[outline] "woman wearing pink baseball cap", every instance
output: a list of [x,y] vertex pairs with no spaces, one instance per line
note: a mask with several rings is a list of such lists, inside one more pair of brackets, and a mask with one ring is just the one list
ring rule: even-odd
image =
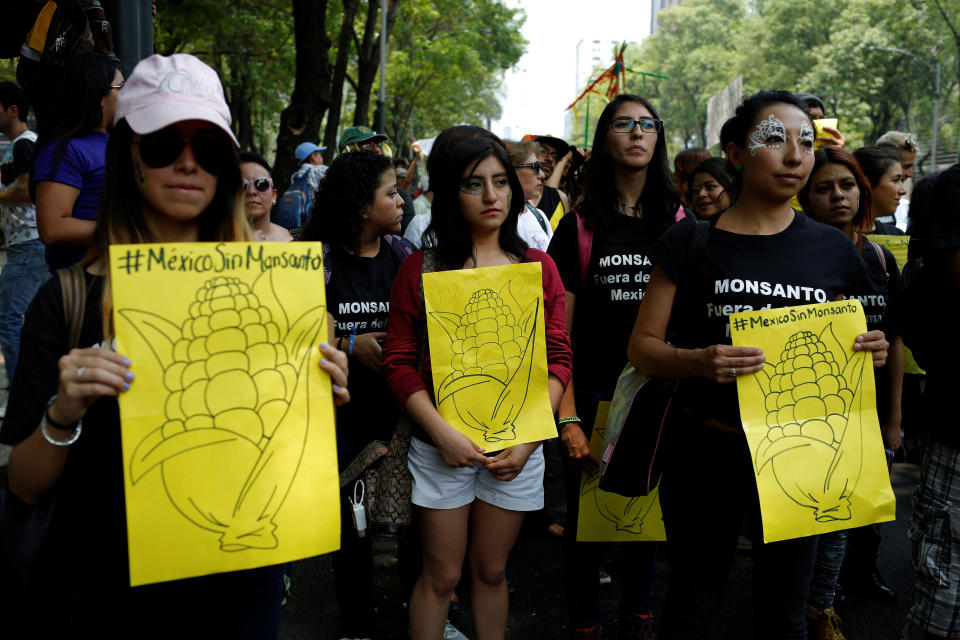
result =
[[[168,57],[154,55],[139,63],[117,96],[114,131],[108,144],[103,202],[90,252],[82,264],[87,293],[79,339],[71,350],[59,278],[53,278],[41,288],[25,320],[20,359],[0,440],[14,445],[9,464],[9,489],[27,503],[36,503],[55,490],[57,502],[48,545],[51,571],[33,608],[25,610],[31,633],[43,638],[57,631],[80,637],[170,638],[183,637],[276,638],[279,631],[282,568],[275,566],[129,588],[118,395],[136,384],[129,359],[110,348],[112,301],[107,259],[110,244],[154,242],[247,241],[252,239],[244,208],[236,140],[230,129],[231,118],[217,73],[191,55],[179,54]],[[321,367],[331,375],[336,403],[347,402],[345,354],[324,344]]]

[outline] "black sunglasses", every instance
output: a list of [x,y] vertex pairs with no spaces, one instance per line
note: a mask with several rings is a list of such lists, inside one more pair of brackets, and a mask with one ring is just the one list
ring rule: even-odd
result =
[[521,169],[525,168],[532,169],[534,173],[538,173],[542,171],[543,167],[542,163],[538,161],[531,163],[520,164],[514,165],[514,169]]
[[198,164],[211,174],[218,175],[231,160],[230,147],[226,137],[215,132],[206,132],[185,138],[177,128],[169,127],[142,137],[133,143],[139,145],[141,158],[148,167],[159,168],[169,166],[179,158],[187,144],[191,146],[194,156]]
[[242,190],[246,193],[248,186],[252,184],[257,192],[264,193],[271,189],[272,185],[272,180],[269,178],[264,178],[263,177],[252,180],[242,179]]

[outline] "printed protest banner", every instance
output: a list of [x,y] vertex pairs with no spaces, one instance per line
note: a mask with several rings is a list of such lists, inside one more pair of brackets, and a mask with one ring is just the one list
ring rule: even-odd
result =
[[[870,234],[868,239],[887,249],[894,255],[896,262],[898,268],[902,271],[907,261],[910,237],[906,235],[890,235]],[[904,347],[904,372],[909,374],[922,375],[926,373],[916,362],[909,348]]]
[[329,376],[319,368],[319,344],[328,338],[321,244],[317,243],[184,243],[110,246],[110,266],[117,351],[131,359],[136,378],[129,391],[120,395],[120,406],[131,584],[137,585],[276,564],[333,551],[339,546],[339,497],[332,394]]
[[866,331],[865,317],[859,300],[844,301],[731,314],[733,345],[762,348],[767,360],[762,371],[736,378],[741,417],[757,477],[765,542],[770,542],[841,530],[894,519],[895,500],[890,483],[876,409],[876,396],[871,354],[853,350],[856,337]]
[[486,450],[495,450],[557,436],[549,397],[541,268],[537,261],[512,265],[429,273],[422,275],[435,398],[440,415],[450,424]]
[[[589,542],[622,541],[664,541],[666,537],[659,500],[659,487],[646,496],[630,497],[599,490],[599,474],[588,475],[585,471],[581,480],[576,540]],[[599,403],[590,442],[590,449],[595,459],[599,460],[602,452],[608,416],[611,404],[608,400]]]

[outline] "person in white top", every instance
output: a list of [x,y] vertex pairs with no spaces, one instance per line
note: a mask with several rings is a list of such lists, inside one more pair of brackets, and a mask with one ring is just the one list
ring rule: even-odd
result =
[[[919,147],[917,138],[915,134],[898,131],[888,131],[877,139],[876,145],[880,147],[886,147],[894,149],[900,154],[903,180],[906,181],[913,178],[914,172],[914,166],[917,153]],[[881,220],[885,222],[893,222],[902,231],[906,231],[907,221],[910,202],[909,198],[901,198],[897,208],[892,216],[893,220],[887,219]],[[912,190],[912,182],[908,191],[908,195]]]
[[505,145],[511,161],[523,188],[524,196],[527,201],[525,210],[519,215],[517,228],[518,234],[530,247],[545,251],[554,233],[545,213],[533,206],[529,201],[538,201],[543,191],[545,175],[541,164],[536,157],[537,145],[531,141],[512,142],[508,140]]

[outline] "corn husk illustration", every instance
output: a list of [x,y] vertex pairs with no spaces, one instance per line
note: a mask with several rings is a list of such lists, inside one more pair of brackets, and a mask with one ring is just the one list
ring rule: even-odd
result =
[[[275,548],[278,543],[272,521],[283,502],[300,465],[307,434],[311,379],[319,374],[308,367],[310,349],[321,329],[325,308],[317,305],[290,325],[273,289],[272,271],[267,271],[251,286],[235,277],[216,277],[203,284],[190,304],[187,319],[179,326],[153,313],[132,309],[119,309],[119,315],[131,324],[146,341],[163,369],[165,421],[143,438],[135,448],[128,472],[133,485],[152,472],[161,473],[166,493],[178,511],[194,525],[220,534],[220,548],[225,551]],[[197,468],[218,470],[218,483],[194,482]]]
[[817,522],[851,519],[850,498],[860,478],[862,458],[863,422],[862,417],[864,392],[861,380],[868,354],[861,352],[850,355],[842,348],[829,323],[819,336],[809,331],[795,332],[784,347],[776,364],[769,363],[755,376],[765,396],[767,432],[756,451],[755,468],[758,475],[769,464],[780,487],[795,503],[811,509]]
[[508,281],[498,293],[489,288],[475,291],[465,306],[463,314],[436,311],[430,312],[450,338],[453,355],[451,361],[452,373],[444,379],[437,392],[438,406],[447,401],[454,403],[458,415],[468,426],[482,432],[486,442],[508,441],[516,439],[514,422],[522,409],[527,397],[534,354],[534,340],[539,299],[532,301],[523,311],[510,292]]
[[615,525],[616,531],[623,531],[638,535],[644,532],[644,520],[657,502],[658,489],[654,489],[649,496],[635,497],[628,497],[613,493],[603,491],[599,489],[599,473],[583,483],[580,493],[581,497],[592,494],[597,509],[601,516]]

